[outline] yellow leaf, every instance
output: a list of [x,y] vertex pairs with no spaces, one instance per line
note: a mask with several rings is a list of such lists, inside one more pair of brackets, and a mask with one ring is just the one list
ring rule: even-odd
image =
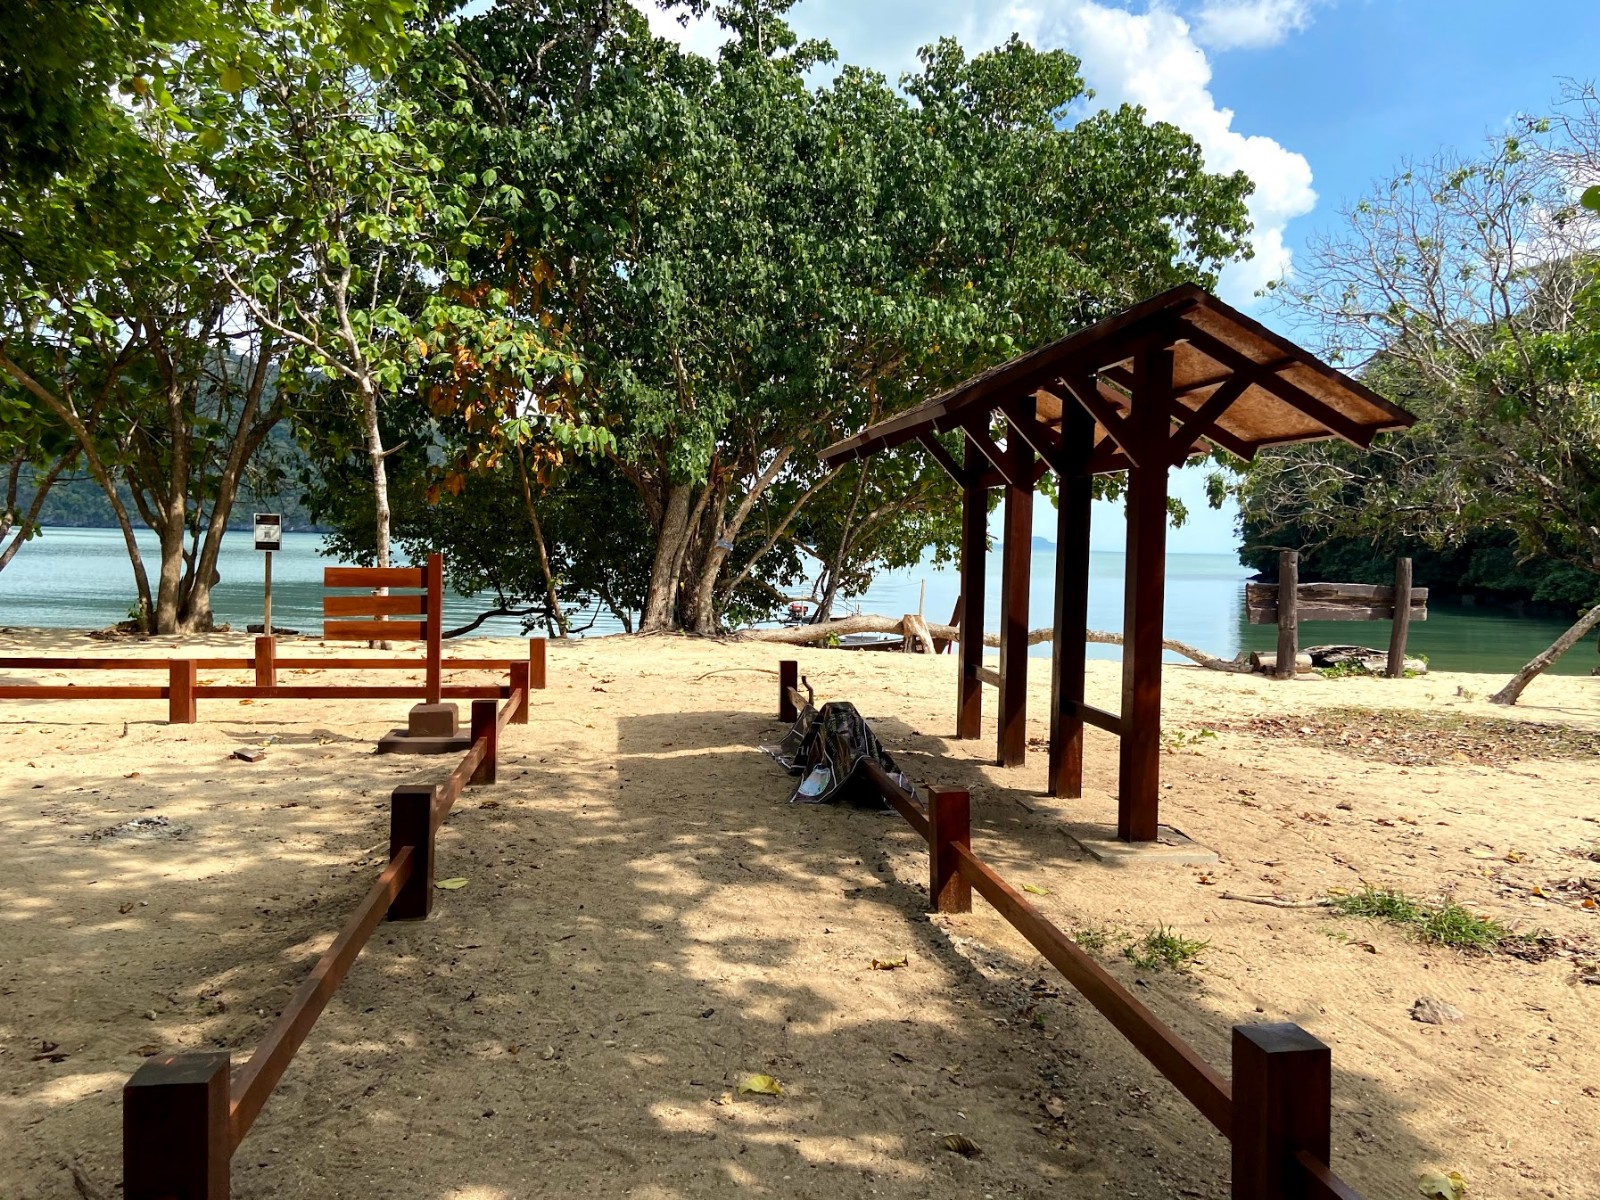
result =
[[220,73],[220,84],[224,91],[237,96],[244,88],[244,79],[242,71],[237,66],[225,66]]
[[875,958],[871,961],[871,969],[875,971],[889,971],[908,966],[908,959],[905,955],[897,959],[883,960]]
[[1426,1172],[1419,1178],[1418,1192],[1429,1200],[1463,1200],[1467,1192],[1467,1182],[1459,1172],[1452,1171],[1447,1174],[1440,1172]]
[[469,881],[466,877],[455,877],[436,881],[434,885],[437,889],[450,890],[458,890],[465,887]]
[[782,1087],[778,1080],[768,1074],[755,1073],[747,1075],[742,1078],[737,1089],[739,1094],[748,1094],[778,1096],[782,1094]]
[[1048,889],[1032,884],[1026,883],[1022,885],[1024,891],[1036,895],[1047,895],[1051,894]]

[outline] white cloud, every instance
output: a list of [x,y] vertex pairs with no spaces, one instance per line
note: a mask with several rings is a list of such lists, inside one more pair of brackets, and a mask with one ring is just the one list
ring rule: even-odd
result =
[[[1266,283],[1287,274],[1292,262],[1284,231],[1290,221],[1311,211],[1317,200],[1306,158],[1263,135],[1247,135],[1234,128],[1235,113],[1218,104],[1210,89],[1212,71],[1204,48],[1221,49],[1272,44],[1305,25],[1316,0],[1202,0],[1193,25],[1158,0],[1148,11],[1136,12],[1091,0],[1016,0],[992,4],[979,0],[803,0],[788,15],[800,35],[831,40],[842,60],[878,69],[892,78],[917,67],[916,50],[944,35],[955,36],[971,53],[999,44],[1014,32],[1038,47],[1065,47],[1082,60],[1084,76],[1096,92],[1096,103],[1109,107],[1126,102],[1142,105],[1151,117],[1183,128],[1201,144],[1209,170],[1243,170],[1257,185],[1248,207],[1254,224],[1255,259],[1226,268],[1219,289],[1228,301],[1245,306]],[[651,15],[652,27],[702,53],[713,53],[725,37],[714,21],[692,22],[686,30],[645,0],[634,0]]]
[[1112,105],[1126,101],[1144,106],[1151,117],[1177,125],[1194,137],[1203,149],[1208,167],[1217,171],[1243,170],[1257,185],[1249,204],[1254,229],[1255,258],[1225,269],[1220,290],[1231,303],[1246,304],[1265,284],[1288,273],[1292,255],[1284,240],[1288,222],[1311,211],[1316,202],[1310,165],[1305,157],[1262,135],[1247,135],[1234,128],[1234,111],[1218,105],[1210,90],[1211,67],[1186,22],[1175,13],[1160,8],[1142,14],[1081,0],[1056,6],[1061,10],[1041,28],[1048,40],[1062,42],[1083,60],[1083,70],[1102,104]]
[[1200,42],[1215,49],[1258,48],[1279,45],[1291,34],[1304,29],[1312,22],[1313,0],[1205,0],[1195,14],[1195,35]]

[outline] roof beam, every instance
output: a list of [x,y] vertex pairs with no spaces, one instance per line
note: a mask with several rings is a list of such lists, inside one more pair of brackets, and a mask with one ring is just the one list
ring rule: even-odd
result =
[[1018,488],[1031,488],[1031,481],[1011,473],[1012,458],[1007,452],[999,448],[989,435],[987,430],[968,425],[964,427],[966,435],[983,456],[999,474],[1003,481]]
[[1363,428],[1360,424],[1268,369],[1272,364],[1258,364],[1239,351],[1204,331],[1191,326],[1186,336],[1192,346],[1221,365],[1230,368],[1238,375],[1247,375],[1250,381],[1299,411],[1317,421],[1334,434],[1357,448],[1366,449],[1377,431]]
[[1087,472],[1090,476],[1118,471],[1128,470],[1133,465],[1112,439],[1108,437],[1097,443],[1088,461]]
[[1171,462],[1176,466],[1183,463],[1192,454],[1195,440],[1210,436],[1222,414],[1242,395],[1249,385],[1249,380],[1237,374],[1223,382],[1195,411],[1189,412],[1174,403],[1174,416],[1182,416],[1182,424],[1169,441]]
[[1061,445],[1059,436],[1037,420],[1031,399],[1027,404],[1014,400],[1003,404],[1003,411],[1012,432],[1029,446],[1052,469],[1058,470],[1061,459]]
[[958,486],[966,487],[967,483],[967,473],[946,448],[931,432],[925,432],[918,435],[918,440],[928,453]]
[[1101,393],[1092,377],[1084,376],[1076,378],[1063,377],[1060,381],[1083,408],[1090,413],[1135,465],[1139,465],[1138,456],[1131,448],[1134,441],[1126,419]]

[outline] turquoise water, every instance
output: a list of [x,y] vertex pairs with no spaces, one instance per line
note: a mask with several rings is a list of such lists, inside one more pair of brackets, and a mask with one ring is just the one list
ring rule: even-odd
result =
[[[23,548],[0,576],[0,625],[98,628],[124,619],[133,594],[132,572],[117,530],[53,529]],[[1243,598],[1247,573],[1232,555],[1174,554],[1168,558],[1167,634],[1224,658],[1241,649],[1272,649],[1277,639],[1274,627],[1246,625]],[[1442,670],[1512,672],[1556,638],[1565,626],[1560,621],[1515,616],[1490,610],[1433,605],[1429,621],[1412,626],[1411,648]],[[322,568],[333,561],[320,555],[321,535],[288,532],[282,551],[274,555],[274,625],[309,632],[321,631]],[[925,566],[880,575],[865,595],[850,600],[846,607],[896,617],[920,609],[932,621],[948,621],[960,589],[955,569]],[[218,620],[240,628],[261,621],[263,558],[245,534],[233,533],[224,543],[213,604]],[[1115,552],[1091,555],[1090,625],[1109,632],[1121,630],[1124,556]],[[1387,623],[1317,623],[1302,625],[1302,645],[1343,642],[1386,647]],[[1054,554],[1040,550],[1031,558],[1030,627],[1047,626],[1052,620]],[[1557,664],[1558,673],[1588,674],[1599,662],[1592,637]],[[451,594],[445,600],[445,627],[464,624],[481,610],[476,602]],[[997,629],[1000,577],[998,555],[992,555],[986,580],[988,625]],[[494,618],[474,631],[481,636],[518,635],[522,626],[517,618]],[[604,614],[596,620],[593,633],[620,632],[620,624]],[[155,569],[155,538],[140,537],[149,570]],[[1118,647],[1090,646],[1093,657],[1117,658]],[[1041,644],[1031,653],[1047,658],[1051,647]]]

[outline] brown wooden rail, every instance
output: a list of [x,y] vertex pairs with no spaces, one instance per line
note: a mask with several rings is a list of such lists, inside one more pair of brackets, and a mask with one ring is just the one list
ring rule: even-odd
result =
[[[0,656],[0,669],[124,671],[166,671],[169,680],[164,688],[151,685],[0,684],[0,700],[11,699],[167,699],[169,723],[195,723],[199,699],[467,699],[507,697],[520,689],[523,700],[512,720],[526,722],[528,690],[546,687],[546,644],[543,638],[528,639],[528,657],[439,660],[396,658],[277,658],[275,639],[269,635],[256,638],[256,654],[246,658],[112,658]],[[425,684],[365,685],[324,685],[278,682],[278,672],[286,670],[404,671],[425,673]],[[439,671],[491,670],[508,672],[509,683],[501,685],[440,685]],[[198,671],[254,670],[254,684],[200,683]]]
[[[863,775],[929,846],[929,898],[936,911],[969,912],[973,889],[1018,931],[1231,1143],[1231,1200],[1361,1200],[1360,1195],[1331,1170],[1331,1053],[1327,1046],[1293,1023],[1238,1025],[1233,1028],[1233,1079],[1225,1079],[1187,1043],[975,853],[970,846],[970,797],[963,790],[929,787],[927,808],[872,759],[862,762]],[[811,698],[797,690],[798,665],[780,662],[779,716],[792,721]]]
[[390,862],[288,1002],[284,1010],[232,1082],[230,1089],[230,1147],[235,1150],[249,1131],[282,1076],[328,1002],[350,970],[370,936],[411,874],[415,853],[414,847],[404,847]]
[[163,1054],[147,1059],[124,1088],[123,1121],[124,1200],[228,1200],[232,1157],[378,925],[385,919],[425,917],[432,908],[436,832],[465,786],[494,783],[499,737],[506,723],[526,719],[528,692],[526,679],[511,689],[502,708],[492,699],[478,699],[472,706],[472,744],[442,785],[396,787],[391,800],[390,860],[234,1078],[228,1053]]

